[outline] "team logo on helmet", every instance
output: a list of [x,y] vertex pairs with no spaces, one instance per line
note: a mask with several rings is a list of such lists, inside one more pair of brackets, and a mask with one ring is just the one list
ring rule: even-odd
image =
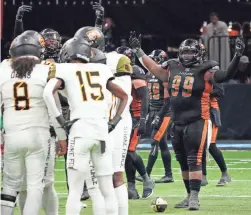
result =
[[86,34],[89,39],[89,40],[94,41],[99,38],[101,37],[101,35],[99,31],[95,29],[91,29],[93,30],[88,31]]

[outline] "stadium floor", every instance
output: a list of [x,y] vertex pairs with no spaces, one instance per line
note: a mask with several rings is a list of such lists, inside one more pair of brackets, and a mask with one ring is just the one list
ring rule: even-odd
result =
[[[134,200],[130,201],[129,215],[146,215],[155,213],[150,208],[151,201],[155,197],[163,197],[168,203],[168,208],[163,214],[176,215],[180,214],[185,215],[193,214],[200,215],[251,215],[251,151],[223,151],[232,178],[232,182],[224,187],[217,187],[215,186],[220,177],[220,172],[215,162],[210,158],[208,165],[208,173],[209,185],[202,188],[200,196],[201,210],[197,212],[190,212],[185,209],[174,209],[172,206],[184,197],[185,191],[181,180],[180,173],[177,163],[173,155],[172,159],[173,163],[172,163],[175,182],[170,184],[157,184],[153,195],[150,199],[140,200]],[[63,159],[61,158],[56,161],[56,180],[55,184],[60,200],[60,215],[65,215],[65,205],[67,190],[65,185],[64,164]],[[161,178],[164,172],[160,155],[155,167],[152,176],[155,179]],[[84,202],[88,205],[88,209],[83,209],[81,214],[92,214],[91,201],[89,200]],[[146,162],[148,154],[147,150],[140,153]],[[142,191],[142,187],[140,183],[137,184],[140,194]],[[15,215],[19,214],[17,210]]]

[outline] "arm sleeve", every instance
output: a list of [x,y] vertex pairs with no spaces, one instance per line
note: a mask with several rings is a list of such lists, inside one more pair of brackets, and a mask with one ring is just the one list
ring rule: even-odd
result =
[[161,118],[159,119],[163,119],[169,112],[170,114],[170,98],[168,97],[165,101],[165,102],[161,109],[158,113],[157,115]]
[[212,92],[210,94],[211,97],[214,97],[219,98],[223,96],[224,96],[224,89],[223,84],[214,84],[214,86]]
[[54,78],[52,78],[47,84],[44,90],[43,97],[48,108],[51,111],[51,115],[56,118],[57,117],[61,115],[60,111],[59,111],[53,95],[53,90],[56,85],[58,81],[58,79]]
[[14,38],[23,33],[24,32],[23,21],[21,20],[16,19],[15,21],[14,34]]
[[142,86],[144,87],[141,87],[137,89],[136,90],[136,91],[138,95],[141,99],[141,118],[147,119],[146,118],[146,117],[148,113],[149,102],[148,95],[148,90],[147,86]]
[[218,70],[213,71],[215,69],[212,69],[212,72],[214,73],[213,77],[213,81],[217,83],[222,83],[231,79],[235,74],[238,68],[239,63],[240,59],[240,57],[241,56],[235,55],[231,62],[226,71]]
[[[55,131],[56,135],[57,136],[59,140],[66,140],[66,134],[64,130],[60,125],[56,119],[51,112],[50,108],[48,111],[49,111],[50,123],[53,127]],[[57,91],[54,96],[54,99],[57,107],[60,112],[61,108],[60,100]]]

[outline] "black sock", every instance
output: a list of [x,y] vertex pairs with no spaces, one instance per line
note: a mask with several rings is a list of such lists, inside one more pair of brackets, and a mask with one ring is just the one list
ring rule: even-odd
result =
[[172,177],[171,159],[171,155],[169,149],[167,148],[163,149],[165,150],[161,150],[161,155],[163,163],[165,170],[165,175],[171,177]]
[[143,177],[146,173],[146,169],[142,159],[135,151],[134,158],[134,166],[135,166],[137,170],[140,175],[141,176]]
[[190,181],[189,179],[190,189],[191,191],[195,191],[199,192],[200,190],[201,184],[201,180],[195,179],[191,179]]
[[227,171],[227,167],[222,153],[217,147],[216,144],[210,144],[209,151],[212,156],[216,162],[219,167],[221,171],[221,172],[225,172]]
[[150,153],[148,157],[148,161],[146,169],[148,175],[150,175],[152,171],[152,169],[157,159],[158,155],[158,144],[156,143],[152,143],[152,145]]
[[135,183],[136,173],[136,169],[134,165],[132,164],[134,163],[133,158],[131,153],[133,152],[128,152],[125,163],[125,170],[128,183],[129,182]]
[[184,184],[188,194],[190,194],[190,189],[189,180],[187,180],[183,179]]
[[206,164],[207,166],[206,156],[206,152],[205,150],[202,156],[202,174],[206,176],[207,174],[207,169]]

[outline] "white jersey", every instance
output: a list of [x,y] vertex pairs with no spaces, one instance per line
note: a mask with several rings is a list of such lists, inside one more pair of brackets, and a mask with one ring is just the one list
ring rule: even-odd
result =
[[48,110],[43,98],[43,92],[47,82],[48,77],[50,70],[48,66],[41,65],[39,64],[35,66],[31,74],[25,78],[21,79],[18,78],[16,72],[14,72],[9,64],[1,64],[0,69],[0,99],[4,109],[3,114],[4,126],[6,133],[15,132],[26,129],[32,127],[38,127],[49,128],[49,123]]
[[66,97],[68,101],[70,108],[70,116],[71,120],[79,118],[100,119],[107,119],[108,108],[107,104],[106,91],[106,87],[108,80],[113,79],[113,75],[110,69],[106,65],[89,63],[87,64],[76,63],[72,64],[56,64],[56,78],[62,79],[64,83],[64,89],[60,93]]
[[[113,73],[116,79],[112,81],[119,86],[125,91],[128,96],[128,100],[127,105],[123,113],[122,114],[122,118],[130,114],[130,105],[132,100],[131,93],[132,86],[130,74],[132,73],[132,68],[130,64],[131,62],[129,58],[124,55],[116,53],[117,52],[106,53],[107,60],[107,64]],[[120,100],[114,96],[111,96],[110,107],[109,118],[112,119],[115,115],[117,111],[119,105]]]

